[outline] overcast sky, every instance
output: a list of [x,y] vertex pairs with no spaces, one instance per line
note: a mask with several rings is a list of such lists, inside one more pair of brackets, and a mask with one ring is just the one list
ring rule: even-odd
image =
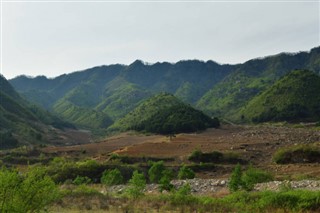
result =
[[72,2],[67,3],[57,2],[11,2],[7,0],[2,3],[2,68],[1,73],[9,79],[22,74],[33,76],[44,75],[51,77],[104,64],[112,64],[116,63],[129,64],[138,59],[152,63],[159,61],[175,62],[185,59],[213,60],[220,63],[241,63],[253,58],[285,52],[307,51],[314,47],[319,46],[320,41],[319,24],[319,1],[307,2],[242,2],[170,2],[166,1],[158,2]]

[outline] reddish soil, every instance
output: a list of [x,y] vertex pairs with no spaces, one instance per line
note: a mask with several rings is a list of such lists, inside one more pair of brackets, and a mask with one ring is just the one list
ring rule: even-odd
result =
[[[204,152],[218,151],[223,152],[231,152],[239,154],[240,157],[261,168],[273,171],[278,176],[292,176],[307,175],[320,177],[320,164],[301,164],[277,165],[272,162],[272,156],[276,150],[282,147],[303,144],[316,144],[320,145],[320,130],[310,127],[297,128],[272,126],[224,126],[219,129],[209,129],[201,133],[193,134],[178,134],[174,137],[170,138],[165,136],[157,135],[148,136],[125,133],[112,137],[98,143],[92,143],[80,145],[63,147],[46,147],[43,151],[51,153],[70,154],[85,150],[86,155],[98,159],[102,160],[106,159],[108,154],[115,152],[121,155],[125,155],[139,157],[143,156],[156,157],[171,157],[175,158],[177,163],[188,160],[186,159],[194,150],[198,149]],[[233,165],[223,165],[224,172],[218,174],[224,176],[232,169]],[[204,177],[212,177],[213,173],[207,172],[200,175]]]

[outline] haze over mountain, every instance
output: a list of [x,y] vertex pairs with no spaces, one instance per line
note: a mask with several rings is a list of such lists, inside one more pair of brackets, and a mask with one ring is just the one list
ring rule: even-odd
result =
[[262,93],[283,76],[295,69],[309,70],[318,75],[320,74],[320,46],[308,52],[290,53],[283,53],[269,57],[253,59],[243,64],[231,65],[223,65],[210,61],[205,62],[197,60],[180,61],[174,64],[165,62],[152,64],[147,64],[138,60],[129,65],[120,65],[120,64],[96,67],[49,79],[44,76],[32,77],[20,76],[9,81],[21,94],[29,100],[36,103],[57,114],[62,118],[79,126],[97,129],[104,129],[133,110],[146,99],[161,92],[171,93],[183,101],[190,104],[198,109],[205,111],[208,115],[234,121],[239,120],[239,114],[248,103],[256,96]]

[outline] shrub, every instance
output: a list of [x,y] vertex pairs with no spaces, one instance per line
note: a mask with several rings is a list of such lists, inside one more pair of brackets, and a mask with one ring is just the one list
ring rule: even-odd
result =
[[227,153],[223,153],[216,151],[205,153],[204,153],[199,150],[196,150],[192,152],[188,159],[189,160],[195,162],[215,163],[246,163],[246,161],[240,158],[238,154],[231,152]]
[[223,156],[223,154],[219,152],[215,151],[208,153],[204,153],[199,150],[195,150],[189,157],[188,159],[191,161],[198,162],[220,162],[222,160]]
[[89,177],[85,176],[77,176],[73,181],[72,183],[76,185],[83,185],[91,183],[92,181]]
[[105,170],[101,178],[101,183],[102,183],[106,185],[118,185],[123,183],[124,182],[123,177],[119,169],[116,168],[112,170]]
[[265,182],[271,181],[273,180],[273,176],[269,173],[265,171],[263,171],[259,169],[253,168],[251,165],[243,174],[241,178],[242,179],[243,187],[245,190],[249,190],[249,191],[253,189],[255,184]]
[[9,170],[4,167],[0,169],[0,199],[1,203],[0,212],[38,212],[55,200],[59,197],[59,192],[57,187],[53,181],[46,174],[44,169],[39,167],[30,169],[27,173],[23,175],[19,175],[16,171]]
[[250,166],[246,171],[242,172],[240,164],[238,164],[233,171],[230,178],[229,187],[230,191],[234,192],[240,189],[245,189],[243,190],[251,191],[254,187],[255,184],[265,182],[271,181],[273,180],[273,176],[269,173],[268,172],[257,169]]
[[170,191],[173,189],[173,184],[172,186],[171,181],[173,178],[173,172],[174,171],[170,170],[167,169],[162,172],[162,176],[159,182],[160,185],[159,186],[160,191],[162,192],[163,190]]
[[229,190],[232,192],[234,192],[240,189],[243,184],[242,181],[242,172],[240,164],[237,164],[237,165],[233,171],[231,175],[230,181],[228,187],[229,185]]
[[181,179],[193,179],[195,176],[195,174],[192,169],[189,168],[184,165],[180,168],[178,175],[178,178]]
[[132,177],[129,181],[129,185],[126,191],[129,196],[133,198],[137,198],[143,195],[143,190],[145,189],[146,185],[146,180],[143,174],[141,173],[140,173],[136,170],[135,172],[134,170]]
[[192,161],[196,159],[199,159],[203,153],[202,152],[201,150],[197,149],[193,151],[189,157],[189,158],[187,159]]
[[311,163],[320,162],[320,148],[310,145],[301,145],[299,146],[288,147],[286,148],[280,149],[275,153],[273,157],[273,161],[278,164],[299,163]]
[[157,162],[150,162],[151,166],[151,167],[148,171],[149,178],[151,182],[156,183],[158,183],[160,180],[162,176],[163,171],[165,170],[164,163],[163,161],[159,161]]
[[176,193],[179,195],[184,196],[190,195],[191,193],[191,188],[189,184],[185,184],[179,188]]

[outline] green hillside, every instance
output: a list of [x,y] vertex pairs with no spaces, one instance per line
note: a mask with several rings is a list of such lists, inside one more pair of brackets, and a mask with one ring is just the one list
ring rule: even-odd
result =
[[134,84],[124,81],[118,80],[114,80],[114,82],[109,84],[105,91],[103,100],[99,104],[95,109],[103,112],[109,115],[114,121],[124,116],[129,112],[135,108],[139,103],[152,95],[152,93]]
[[184,103],[172,95],[167,93],[162,93],[152,97],[142,103],[135,109],[126,115],[124,118],[120,119],[111,126],[108,130],[115,130],[122,131],[131,130],[144,131],[156,133],[167,134],[185,132],[194,132],[199,130],[203,130],[210,127],[218,127],[220,122],[216,119],[212,119],[201,112]]
[[12,148],[19,145],[26,144],[45,143],[44,138],[43,140],[44,132],[50,128],[49,125],[54,126],[59,128],[68,127],[66,126],[73,127],[68,124],[53,116],[48,112],[34,105],[32,105],[23,99],[18,94],[4,77],[0,75],[0,149]]
[[305,69],[306,67],[310,70],[316,73],[320,73],[319,59],[320,57],[320,47],[312,49],[310,52],[302,52],[294,54],[283,53],[273,56],[251,60],[241,65],[233,72],[216,85],[199,99],[196,106],[207,113],[222,117],[231,120],[236,121],[240,109],[248,103],[251,99],[265,90],[280,78],[292,70],[297,69]]
[[100,111],[97,111],[93,109],[78,106],[69,101],[65,100],[62,100],[55,105],[54,105],[53,109],[55,113],[65,120],[74,124],[80,127],[85,128],[93,129],[100,128],[105,128],[109,126],[112,122],[111,118],[106,114]]
[[239,113],[239,119],[256,122],[275,121],[296,121],[303,120],[316,121],[320,119],[320,77],[311,71],[301,70],[295,70],[284,76],[269,88],[259,95],[253,98]]

